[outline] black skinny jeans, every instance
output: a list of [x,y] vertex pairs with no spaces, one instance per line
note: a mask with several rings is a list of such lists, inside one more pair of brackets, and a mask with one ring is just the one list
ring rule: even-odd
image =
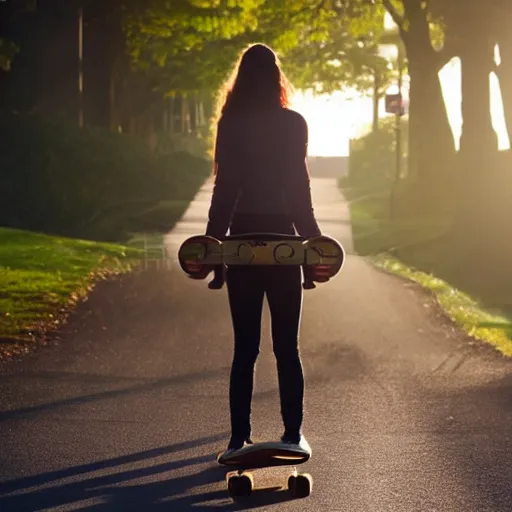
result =
[[239,444],[249,437],[252,429],[250,422],[255,363],[259,353],[263,299],[266,294],[271,316],[271,329],[274,353],[276,357],[282,416],[285,429],[285,435],[295,442],[299,441],[303,415],[304,380],[298,345],[298,339],[302,301],[302,282],[301,267],[295,266],[234,266],[227,269],[227,286],[234,331],[234,355],[230,379],[230,405],[232,436],[232,442]]

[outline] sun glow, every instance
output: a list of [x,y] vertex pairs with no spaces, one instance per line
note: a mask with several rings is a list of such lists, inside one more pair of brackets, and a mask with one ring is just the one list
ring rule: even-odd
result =
[[[309,155],[314,156],[345,156],[349,154],[349,143],[350,139],[359,137],[368,131],[372,121],[372,99],[367,96],[363,96],[355,91],[341,91],[328,95],[316,95],[312,93],[298,92],[292,99],[292,108],[301,113],[308,122],[309,130]],[[458,149],[462,126],[461,107],[461,93],[460,60],[456,57],[439,72],[449,119]],[[490,76],[491,96],[491,102],[490,106],[494,128],[498,136],[500,150],[510,149],[510,145],[505,122],[499,82],[496,76],[493,72]],[[383,101],[381,101],[380,110],[380,115],[385,116]],[[390,92],[396,92],[396,86],[390,88]]]

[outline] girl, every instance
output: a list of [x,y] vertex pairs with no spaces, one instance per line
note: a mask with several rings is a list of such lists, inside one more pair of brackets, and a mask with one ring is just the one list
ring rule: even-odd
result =
[[[308,238],[321,235],[312,206],[309,177],[306,161],[308,138],[307,124],[301,115],[289,109],[287,85],[276,56],[270,48],[256,43],[244,51],[235,69],[234,78],[228,87],[217,128],[215,151],[215,182],[206,234],[222,240],[228,229],[232,235],[260,232],[295,234]],[[234,349],[229,392],[232,435],[226,455],[252,441],[250,420],[254,370],[259,350],[263,299],[266,294],[271,315],[273,348],[276,358],[284,433],[281,439],[284,443],[306,444],[301,432],[303,416],[304,380],[298,345],[302,298],[302,279],[300,266],[234,266],[227,269],[226,282],[234,332]]]

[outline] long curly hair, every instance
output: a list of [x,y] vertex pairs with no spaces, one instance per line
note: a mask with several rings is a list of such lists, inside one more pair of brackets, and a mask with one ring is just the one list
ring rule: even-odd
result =
[[271,48],[261,43],[257,43],[250,46],[241,52],[240,56],[234,67],[231,76],[221,90],[217,110],[218,118],[224,115],[229,115],[233,113],[241,113],[254,109],[288,107],[291,87],[282,70],[277,56]]

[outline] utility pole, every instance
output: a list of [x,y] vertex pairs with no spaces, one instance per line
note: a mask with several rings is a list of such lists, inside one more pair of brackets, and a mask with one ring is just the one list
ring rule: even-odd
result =
[[403,57],[401,45],[397,44],[398,54],[397,58],[398,64],[398,85],[399,107],[396,111],[395,117],[396,123],[396,158],[395,177],[393,185],[395,188],[400,179],[401,175],[402,152],[401,147],[402,138],[401,135],[401,117],[404,112],[404,107],[402,91],[403,87]]
[[83,31],[84,27],[83,18],[83,5],[80,4],[78,10],[78,124],[81,129],[84,125],[84,119],[83,82]]
[[389,216],[391,220],[394,218],[395,208],[395,195],[402,172],[402,132],[401,119],[405,112],[402,92],[403,86],[403,73],[404,57],[402,52],[402,48],[398,44],[398,54],[397,58],[398,70],[398,94],[386,94],[386,111],[390,114],[395,114],[395,174],[392,181],[389,199]]
[[404,105],[402,92],[403,86],[403,69],[404,59],[403,50],[400,44],[397,45],[398,52],[397,56],[398,74],[398,94],[388,94],[386,97],[386,111],[395,115],[395,134],[396,140],[395,149],[395,170],[394,177],[391,184],[389,209],[390,219],[394,219],[395,201],[395,196],[397,187],[401,177],[402,151],[401,117],[404,115]]
[[376,65],[373,70],[374,75],[373,92],[373,102],[372,125],[372,131],[375,135],[379,130],[379,109],[380,91],[381,87],[379,70]]
[[405,113],[402,89],[403,91],[403,71],[405,60],[405,49],[401,41],[396,23],[392,22],[392,27],[384,27],[386,33],[383,39],[386,46],[394,46],[396,50],[396,63],[398,67],[398,90],[397,94],[386,94],[386,112],[395,115],[395,169],[394,176],[391,182],[389,204],[389,216],[392,221],[395,216],[395,196],[401,176],[402,160],[402,145],[401,118]]

